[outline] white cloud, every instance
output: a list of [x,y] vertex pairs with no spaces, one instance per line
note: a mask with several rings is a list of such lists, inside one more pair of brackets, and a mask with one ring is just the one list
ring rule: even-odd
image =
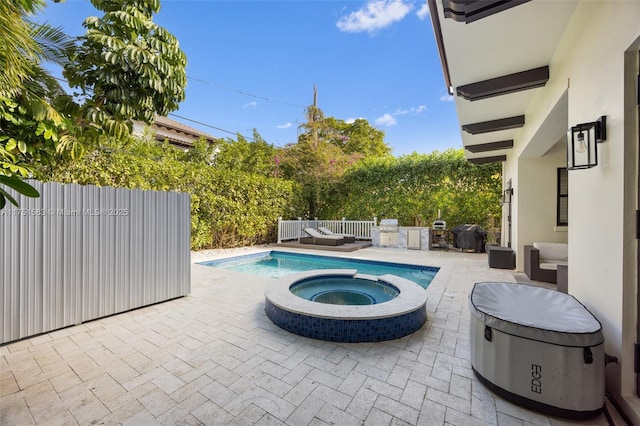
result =
[[253,101],[248,103],[247,103],[243,105],[243,108],[253,108],[257,107],[257,101]]
[[429,14],[430,13],[428,5],[429,4],[425,1],[420,8],[416,13],[416,15],[420,20],[424,20]]
[[276,128],[281,129],[286,129],[291,127],[292,125],[291,121],[281,125],[277,125]]
[[422,113],[427,110],[427,106],[421,105],[417,107],[412,107],[409,109],[399,109],[399,108],[394,112],[390,114],[393,116],[397,116],[410,114],[414,115],[418,115]]
[[440,101],[446,102],[450,102],[454,101],[454,97],[451,95],[444,95],[440,97]]
[[385,114],[375,119],[374,124],[382,126],[392,126],[397,124],[397,121],[395,117],[411,114],[412,115],[419,115],[426,111],[428,107],[421,105],[417,107],[412,107],[408,109],[403,109],[397,108],[394,112]]
[[404,2],[404,0],[376,0],[369,2],[362,8],[346,16],[341,17],[336,24],[339,29],[344,32],[354,32],[352,33],[367,32],[372,33],[376,31],[387,27],[396,22],[401,20],[412,10],[413,6]]
[[397,122],[396,120],[391,114],[387,113],[381,116],[376,119],[375,119],[374,123],[379,126],[387,126],[389,127],[394,125],[398,123]]

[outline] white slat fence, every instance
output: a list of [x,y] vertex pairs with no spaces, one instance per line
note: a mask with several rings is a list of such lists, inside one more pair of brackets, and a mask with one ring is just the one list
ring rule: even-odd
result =
[[365,240],[372,240],[372,228],[378,224],[376,216],[372,221],[352,220],[346,220],[346,217],[341,220],[318,220],[317,218],[312,220],[299,218],[296,220],[283,220],[280,216],[278,219],[278,238],[277,243],[279,244],[284,241],[295,240],[307,236],[303,229],[308,228],[326,227],[333,232],[355,235],[356,239]]

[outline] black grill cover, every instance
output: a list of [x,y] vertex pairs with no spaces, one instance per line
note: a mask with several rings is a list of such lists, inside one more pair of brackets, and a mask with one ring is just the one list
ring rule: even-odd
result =
[[462,249],[473,250],[477,253],[484,252],[484,245],[486,238],[486,233],[480,226],[476,225],[465,224],[456,226],[452,231],[454,237],[453,242],[454,247]]

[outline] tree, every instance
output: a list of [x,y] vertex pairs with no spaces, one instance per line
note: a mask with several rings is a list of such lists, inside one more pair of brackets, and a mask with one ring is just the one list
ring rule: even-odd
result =
[[86,19],[83,24],[87,29],[86,34],[79,38],[79,43],[70,55],[70,62],[64,69],[64,75],[68,80],[71,87],[80,89],[80,94],[86,99],[82,109],[83,116],[87,121],[101,124],[104,131],[110,136],[121,137],[130,133],[133,119],[149,123],[153,122],[155,113],[165,116],[170,112],[177,109],[179,104],[185,97],[186,75],[186,57],[175,37],[166,30],[153,22],[152,16],[160,10],[160,0],[90,0],[94,7],[106,13],[100,18],[94,16]]
[[[22,0],[0,3],[0,182],[27,196],[38,196],[37,190],[19,180],[31,174],[33,164],[51,157],[55,153],[74,145],[73,140],[65,133],[69,120],[50,103],[64,94],[59,84],[40,64],[45,60],[63,65],[65,61],[65,52],[72,44],[70,39],[58,28],[54,28],[46,24],[35,24],[28,19],[44,6],[44,2],[40,0]],[[5,190],[0,187],[0,209],[4,207],[7,199],[17,205],[15,199]]]
[[443,218],[451,228],[459,224],[474,223],[486,228],[491,225],[492,218],[497,219],[501,217],[501,209],[500,199],[502,183],[499,163],[476,165],[466,160],[462,150],[449,149],[442,153],[436,152],[429,154],[413,154],[399,158],[389,157],[371,158],[363,161],[348,170],[333,188],[334,192],[329,205],[323,213],[324,217],[330,216],[367,217],[373,216],[397,218],[400,223],[421,226],[428,225],[438,218],[438,210],[442,212]]
[[319,140],[314,144],[311,139],[303,139],[297,143],[282,149],[278,157],[280,169],[284,178],[299,182],[302,186],[302,196],[305,203],[303,209],[309,217],[317,216],[328,202],[327,195],[332,187],[348,167],[356,161],[346,155],[337,147],[323,140]]
[[307,121],[301,125],[297,143],[283,148],[278,156],[279,170],[285,178],[295,180],[302,185],[302,196],[306,205],[304,210],[309,217],[314,217],[322,210],[327,201],[326,196],[330,191],[332,186],[348,167],[364,157],[359,153],[346,154],[336,141],[341,139],[340,135],[329,126],[330,122],[326,120],[321,109],[317,107],[317,92],[314,87],[314,103],[305,110]]
[[331,117],[326,118],[323,112],[317,105],[317,90],[314,86],[314,102],[305,110],[306,122],[299,126],[299,134],[297,143],[283,148],[278,158],[280,171],[285,178],[294,179],[302,184],[303,197],[306,201],[306,211],[309,217],[317,216],[330,205],[335,185],[348,168],[365,158],[377,158],[390,155],[391,149],[384,141],[384,132],[374,129],[365,119],[358,119],[351,123]]
[[44,5],[43,0],[26,0],[24,1],[9,1],[0,3],[0,95],[8,97],[17,95],[21,90],[23,83],[30,73],[30,66],[38,59],[40,51],[39,46],[32,36],[32,27],[25,17],[32,15]]
[[357,154],[361,155],[365,158],[386,156],[391,154],[391,147],[384,142],[385,132],[372,127],[366,119],[357,119],[351,123],[331,117],[325,118],[325,128],[327,132],[326,138],[334,145],[340,147],[345,154]]
[[264,176],[273,176],[277,175],[277,161],[276,157],[277,149],[272,145],[266,142],[255,128],[253,131],[253,140],[249,141],[241,135],[237,134],[237,140],[229,139],[224,140],[220,139],[216,141],[215,150],[213,154],[213,164],[215,167],[260,174]]
[[191,240],[193,249],[231,247],[266,243],[276,240],[277,217],[296,215],[299,191],[295,182],[240,170],[211,167],[212,146],[203,140],[197,141],[194,147],[186,151],[179,150],[168,143],[159,144],[151,138],[133,136],[122,140],[104,138],[99,145],[86,151],[82,157],[73,162],[59,163],[42,177],[59,182],[165,191],[172,190],[190,193],[191,199]]

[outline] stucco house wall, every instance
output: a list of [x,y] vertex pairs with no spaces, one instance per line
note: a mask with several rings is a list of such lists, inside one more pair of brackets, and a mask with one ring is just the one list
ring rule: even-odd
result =
[[[557,168],[566,166],[566,145],[558,142],[545,156],[536,159],[520,160],[518,170],[520,184],[518,188],[519,196],[517,200],[518,206],[518,225],[517,230],[518,238],[517,253],[524,253],[524,245],[538,241],[567,243],[567,227],[557,227]],[[524,259],[522,255],[517,257],[517,270],[524,271]]]
[[[638,398],[634,395],[632,346],[635,341],[636,320],[635,303],[625,303],[625,299],[636,297],[635,269],[630,265],[637,257],[632,238],[635,225],[628,212],[636,197],[636,149],[635,135],[628,131],[625,138],[625,126],[635,126],[623,99],[631,94],[625,92],[631,73],[629,63],[634,55],[624,53],[639,47],[640,2],[579,2],[550,64],[552,76],[547,85],[537,93],[527,113],[527,124],[522,130],[520,145],[515,147],[513,156],[508,157],[504,170],[517,177],[517,226],[518,252],[526,244],[543,236],[549,240],[561,240],[559,233],[550,232],[547,218],[534,217],[537,202],[555,214],[555,207],[544,193],[537,190],[538,178],[546,168],[555,168],[559,162],[542,156],[539,160],[526,159],[527,144],[536,143],[535,135],[563,94],[567,93],[567,129],[575,124],[594,121],[602,115],[607,117],[607,140],[599,146],[599,166],[590,169],[569,171],[569,224],[567,238],[569,245],[569,292],[581,301],[603,324],[606,352],[617,357],[621,362],[607,366],[607,388],[613,393],[622,396],[630,411],[640,413]],[[541,185],[547,186],[556,173],[550,173]],[[554,187],[551,192],[555,202],[556,191]],[[519,259],[517,268],[522,269],[522,263]]]
[[[582,6],[577,11],[568,38],[572,39],[574,46],[566,51],[573,59],[570,69],[571,83],[569,94],[569,123],[591,121],[602,115],[607,115],[607,141],[600,145],[601,165],[570,177],[570,193],[575,195],[571,197],[570,212],[569,245],[578,249],[570,255],[570,263],[578,265],[593,265],[587,268],[570,268],[569,291],[586,304],[603,324],[606,339],[605,350],[626,362],[607,367],[607,385],[623,395],[633,396],[633,368],[632,357],[624,356],[635,340],[635,317],[631,312],[624,314],[623,295],[625,287],[630,289],[635,287],[633,280],[625,280],[623,275],[625,236],[632,235],[634,224],[624,221],[625,182],[625,153],[624,128],[625,124],[624,87],[625,52],[637,41],[640,18],[640,4],[633,2],[612,3],[598,2],[590,7]],[[579,66],[581,57],[592,52],[594,47],[601,53],[599,60],[589,67]],[[586,37],[579,30],[579,25],[587,25],[592,29]],[[580,214],[585,211],[591,211],[589,215]]]

